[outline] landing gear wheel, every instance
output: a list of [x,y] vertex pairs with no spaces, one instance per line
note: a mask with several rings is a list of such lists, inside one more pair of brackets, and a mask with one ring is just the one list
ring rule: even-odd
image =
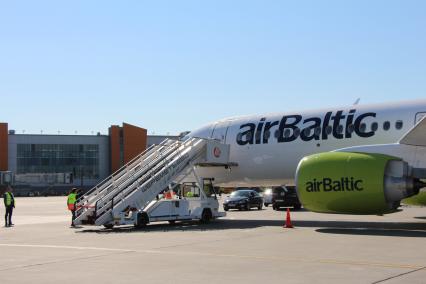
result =
[[103,225],[104,227],[104,228],[108,229],[112,229],[114,226],[114,224],[107,224]]
[[212,214],[210,210],[208,209],[204,209],[200,220],[201,223],[206,224],[210,222],[212,218]]

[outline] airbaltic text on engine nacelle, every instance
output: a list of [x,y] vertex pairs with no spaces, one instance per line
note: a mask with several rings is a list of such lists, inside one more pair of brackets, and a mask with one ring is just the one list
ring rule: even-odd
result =
[[[275,137],[278,143],[292,142],[299,137],[304,141],[319,140],[327,140],[330,134],[337,139],[351,138],[354,133],[360,137],[366,138],[374,136],[375,132],[362,130],[363,120],[369,117],[375,118],[377,114],[373,112],[362,113],[356,117],[356,109],[351,109],[348,114],[344,114],[344,110],[339,110],[333,116],[333,112],[326,112],[323,120],[319,117],[312,117],[302,120],[304,118],[300,115],[287,115],[282,117],[281,121],[266,121],[266,118],[262,118],[257,124],[253,123],[247,123],[240,126],[241,131],[237,136],[236,142],[240,145],[255,144],[268,144],[271,136],[271,128],[278,127]],[[340,123],[346,121],[343,127]],[[314,131],[317,129],[321,129],[321,131]],[[302,121],[302,125],[298,124]]]
[[346,191],[363,191],[363,181],[360,179],[346,177],[339,180],[334,180],[330,178],[325,178],[320,181],[316,179],[312,181],[308,181],[306,184],[306,192],[315,192]]

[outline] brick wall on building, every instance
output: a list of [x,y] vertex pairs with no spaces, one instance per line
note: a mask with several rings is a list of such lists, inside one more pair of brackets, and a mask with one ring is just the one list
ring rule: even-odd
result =
[[109,131],[110,139],[110,145],[111,151],[110,155],[111,159],[111,173],[116,171],[146,149],[147,145],[147,130],[136,126],[125,123],[124,122],[122,127],[118,126],[111,126]]

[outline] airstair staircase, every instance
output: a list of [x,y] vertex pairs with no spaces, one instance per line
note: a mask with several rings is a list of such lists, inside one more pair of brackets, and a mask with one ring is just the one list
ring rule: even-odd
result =
[[229,161],[229,145],[222,144],[215,140],[196,138],[190,138],[185,141],[166,140],[160,144],[149,148],[96,186],[77,201],[77,207],[75,225],[119,225],[120,214],[127,211],[138,211],[142,210],[171,184],[187,176],[195,165],[204,163],[226,166]]

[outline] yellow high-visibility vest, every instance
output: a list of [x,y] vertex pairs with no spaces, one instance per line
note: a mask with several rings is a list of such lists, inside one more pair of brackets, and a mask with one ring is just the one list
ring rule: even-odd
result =
[[6,206],[11,206],[12,204],[12,200],[15,198],[13,198],[11,193],[9,192],[5,192],[6,200]]
[[68,196],[67,204],[74,204],[76,202],[77,198],[77,194],[75,193],[70,193]]
[[77,194],[75,193],[70,193],[68,196],[67,202],[68,208],[69,210],[74,211],[75,209],[75,204],[77,200]]

